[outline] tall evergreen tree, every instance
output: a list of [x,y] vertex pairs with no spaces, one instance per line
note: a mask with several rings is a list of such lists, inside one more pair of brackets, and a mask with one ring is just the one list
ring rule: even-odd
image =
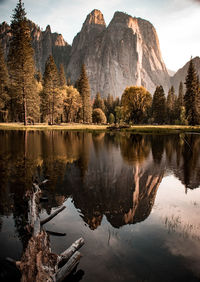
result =
[[199,82],[198,78],[193,62],[192,58],[190,61],[188,70],[185,83],[186,85],[186,91],[184,97],[185,107],[186,113],[186,117],[190,125],[195,125],[200,123],[200,99]]
[[175,108],[176,100],[175,93],[173,85],[169,90],[168,92],[166,104],[167,116],[167,120],[171,125],[174,121],[175,117]]
[[42,83],[42,78],[43,80],[41,72],[38,70],[35,74],[35,78],[38,83]]
[[175,112],[174,114],[176,121],[177,122],[182,124],[183,122],[184,112],[185,114],[184,100],[183,85],[182,80],[179,85],[178,96],[176,99],[175,104]]
[[82,102],[81,119],[84,121],[82,122],[87,122],[91,123],[92,121],[92,110],[90,94],[90,88],[88,79],[85,66],[83,63],[81,70],[80,78],[79,79],[77,85],[78,90],[82,98]]
[[59,74],[60,86],[63,87],[66,85],[66,80],[64,68],[63,64],[60,64],[59,70]]
[[113,113],[111,114],[115,115],[114,106],[114,100],[113,96],[109,93],[107,97],[108,98],[104,98],[105,109],[105,113],[108,121],[110,113]]
[[163,124],[165,122],[166,116],[166,100],[164,91],[162,86],[157,86],[153,97],[152,106],[152,114],[155,122],[159,124]]
[[179,85],[178,99],[178,103],[180,107],[183,106],[184,106],[184,94],[183,90],[184,92],[183,87],[183,82],[181,81]]
[[62,112],[63,106],[62,108],[63,97],[61,89],[59,88],[60,84],[59,78],[58,71],[56,66],[52,55],[50,55],[47,60],[46,62],[44,75],[43,80],[43,91],[41,94],[41,106],[42,122],[43,122],[48,119],[48,123],[52,125],[58,117],[58,116],[62,114]]
[[9,94],[9,79],[8,74],[7,67],[5,63],[4,57],[4,53],[2,48],[0,44],[0,120],[3,121],[7,121],[8,112]]
[[36,89],[35,79],[34,74],[35,76],[34,56],[33,49],[31,45],[31,40],[30,31],[27,20],[24,5],[21,0],[19,0],[15,9],[12,17],[11,28],[12,37],[11,38],[9,51],[8,58],[8,66],[10,78],[11,86],[11,109],[13,116],[14,120],[23,120],[26,126],[28,118],[37,119],[39,115],[39,99],[38,92],[34,90]]
[[100,93],[98,92],[95,97],[95,99],[93,105],[93,109],[98,108],[100,108],[104,113],[105,111],[105,106],[104,101],[101,97]]

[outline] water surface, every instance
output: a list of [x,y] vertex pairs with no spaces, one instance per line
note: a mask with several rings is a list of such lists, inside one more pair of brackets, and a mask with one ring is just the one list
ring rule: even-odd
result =
[[83,256],[72,281],[168,281],[200,281],[200,222],[199,218],[200,210],[200,135],[194,134],[150,135],[136,135],[128,133],[94,133],[51,131],[40,132],[0,131],[0,241],[1,277],[6,276],[5,257],[11,257],[18,260],[21,256],[28,239],[25,229],[28,217],[26,191],[31,188],[33,181],[49,180],[42,189],[44,194],[48,198],[48,202],[41,203],[41,218],[45,217],[58,207],[64,204],[67,208],[44,227],[49,230],[67,233],[65,237],[50,236],[52,250],[58,254],[65,249],[75,240],[82,236],[85,240],[85,245],[81,250]]

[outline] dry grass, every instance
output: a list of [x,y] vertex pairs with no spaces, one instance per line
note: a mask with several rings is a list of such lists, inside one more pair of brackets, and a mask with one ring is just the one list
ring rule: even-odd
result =
[[71,131],[76,130],[106,130],[107,126],[108,125],[92,125],[88,124],[70,123],[58,125],[39,124],[23,126],[25,125],[22,123],[0,123],[0,130],[67,130]]
[[[38,124],[24,126],[23,123],[0,123],[0,130],[56,130],[77,131],[104,131],[108,130],[106,125],[85,124],[73,123],[67,123],[59,125]],[[136,126],[132,126],[129,128],[121,129],[121,131],[126,131],[136,133],[169,133],[190,132],[195,132],[200,133],[200,126],[191,126],[171,125],[134,125]]]

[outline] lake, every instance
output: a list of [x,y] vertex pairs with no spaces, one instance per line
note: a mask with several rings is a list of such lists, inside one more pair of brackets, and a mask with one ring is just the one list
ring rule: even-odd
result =
[[32,182],[49,180],[42,188],[44,196],[48,197],[48,201],[41,203],[41,218],[44,218],[60,206],[64,204],[67,208],[51,221],[44,226],[47,230],[66,233],[64,237],[50,236],[52,251],[58,253],[62,252],[77,239],[82,236],[86,243],[81,249],[82,257],[76,273],[71,281],[85,281],[89,282],[112,281],[168,281],[200,281],[200,140],[200,134],[142,135],[137,135],[129,133],[99,133],[52,131],[0,131],[0,279],[7,281],[13,274],[11,267],[4,259],[8,257],[19,260],[27,243],[26,227],[28,216],[26,193],[32,186]]

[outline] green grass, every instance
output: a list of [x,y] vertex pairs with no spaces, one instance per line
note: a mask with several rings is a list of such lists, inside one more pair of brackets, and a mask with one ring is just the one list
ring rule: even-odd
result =
[[[107,126],[107,125],[92,125],[74,123],[70,123],[58,125],[37,124],[24,126],[23,123],[0,123],[0,130],[56,130],[77,131],[108,131]],[[196,132],[200,133],[200,126],[191,126],[171,125],[137,125],[133,126],[129,127],[131,128],[120,129],[120,131],[125,131],[135,133],[170,133],[191,132]]]

